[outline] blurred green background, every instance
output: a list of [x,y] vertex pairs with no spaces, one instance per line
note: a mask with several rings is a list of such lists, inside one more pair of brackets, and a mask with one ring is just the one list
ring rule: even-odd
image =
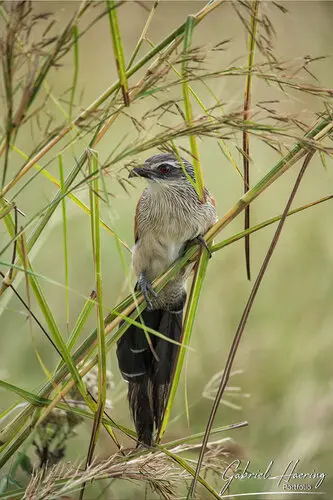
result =
[[[298,470],[304,472],[315,470],[329,474],[320,490],[333,493],[332,461],[333,451],[333,379],[332,375],[333,289],[333,213],[331,201],[289,218],[252,310],[235,362],[234,371],[242,370],[231,378],[230,385],[241,387],[241,397],[235,398],[227,391],[224,399],[242,406],[238,411],[222,404],[214,422],[218,426],[248,420],[249,427],[227,433],[240,445],[251,462],[250,470],[265,469],[270,460],[274,460],[273,472],[280,473],[290,460],[301,460]],[[210,262],[192,337],[193,352],[189,353],[186,373],[190,415],[189,426],[185,416],[184,378],[179,388],[173,415],[165,439],[172,439],[204,430],[212,402],[202,396],[205,386],[215,374],[223,369],[230,345],[252,285],[246,281],[243,241],[219,251]],[[309,54],[314,57],[329,56],[311,66],[322,86],[330,88],[332,83],[333,6],[331,2],[281,2],[290,11],[285,15],[268,1],[262,3],[275,27],[274,48],[276,57],[286,60],[297,59]],[[26,313],[9,290],[0,300],[1,334],[0,377],[29,390],[39,387],[45,376],[37,359]],[[207,70],[227,67],[233,60],[237,66],[246,65],[246,32],[232,6],[228,2],[205,19],[195,31],[194,45],[205,47],[207,55],[204,65]],[[82,109],[92,102],[116,77],[108,21],[105,17],[80,42],[80,53],[78,94],[82,92]],[[94,285],[89,218],[68,200],[70,319],[70,329]],[[64,266],[61,212],[59,208],[31,255],[35,271],[46,277],[43,287],[58,322],[67,337],[65,306]],[[205,138],[198,141],[206,185],[216,197],[219,217],[223,215],[243,193],[241,179],[218,149],[216,139]],[[145,184],[137,180],[127,195],[111,175],[105,177],[110,194],[111,208],[103,210],[103,218],[131,247],[133,243],[133,216],[137,200]],[[253,107],[260,101],[280,101],[275,107],[282,113],[294,113],[310,126],[314,120],[314,113],[324,110],[323,102],[317,97],[292,91],[285,93],[254,78],[253,87]],[[114,239],[103,230],[103,280],[106,311],[127,294],[129,290]],[[251,223],[257,223],[282,212],[299,168],[293,167],[251,205]],[[205,2],[162,1],[149,30],[149,37],[156,43],[202,6]],[[309,167],[295,201],[295,207],[332,193],[332,163],[325,171],[317,154]],[[139,3],[127,2],[119,8],[119,20],[127,61],[132,52],[149,13]],[[56,191],[52,184],[39,175],[17,198],[19,208],[30,216],[45,207]],[[210,81],[209,85],[228,110],[239,109],[243,101],[244,77],[221,77]],[[251,183],[255,183],[278,161],[279,155],[256,140],[251,140]],[[114,404],[111,415],[115,420],[130,425],[124,383],[121,379],[114,353],[108,358],[116,386],[111,394]],[[97,146],[102,161],[126,134],[135,136],[133,128],[123,116]],[[273,225],[251,237],[252,273],[256,276],[274,232]],[[64,65],[53,72],[48,80],[54,94],[60,96],[71,85],[73,68],[72,54],[67,54]],[[34,10],[41,12],[55,12],[61,26],[75,10],[76,2],[49,2],[34,2]],[[79,435],[70,442],[68,458],[82,458],[86,455],[91,427],[86,423],[80,427]],[[33,325],[34,342],[47,368],[52,372],[57,362],[57,357],[38,329]],[[276,481],[235,481],[231,493],[277,490]],[[120,480],[111,498],[143,498],[143,488]],[[144,99],[131,106],[130,113],[139,120],[149,108],[158,104],[156,100]],[[22,151],[30,150],[36,139],[27,128],[17,138]],[[224,238],[242,229],[243,219],[241,215],[218,238]],[[100,439],[99,456],[106,457],[114,450],[110,439]],[[236,148],[241,146],[241,134],[227,142],[241,167],[241,157]],[[16,398],[1,389],[0,407],[2,411]],[[206,88],[198,86],[198,91],[208,107],[215,103]],[[212,45],[229,38],[225,51],[209,52]],[[70,150],[64,157],[65,172],[69,172],[74,163]],[[21,293],[25,296],[25,280],[20,275],[15,283]],[[178,87],[160,98],[181,97]],[[82,188],[76,194],[88,204],[88,191]],[[47,169],[58,177],[57,163],[53,161]],[[84,149],[84,142],[74,145],[76,157]],[[13,154],[11,161],[15,172],[21,160]],[[94,314],[86,328],[87,334],[95,325]],[[140,156],[139,161],[157,152],[152,150]],[[4,244],[8,241],[3,226],[1,232]],[[303,75],[304,81],[315,83],[310,76]],[[126,260],[130,265],[130,254],[124,250]],[[131,86],[138,80],[136,76],[129,81]],[[188,147],[185,139],[176,143]],[[2,260],[11,260],[8,251]],[[216,484],[217,490],[223,486],[222,480]],[[142,2],[143,6],[151,7],[151,2]],[[42,164],[54,156],[54,151]],[[172,114],[167,122],[172,125]],[[286,147],[292,144],[288,138]]]

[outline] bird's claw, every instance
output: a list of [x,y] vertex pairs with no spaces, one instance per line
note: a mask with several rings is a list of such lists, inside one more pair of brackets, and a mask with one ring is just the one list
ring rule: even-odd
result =
[[194,241],[199,243],[201,246],[205,248],[208,253],[210,259],[212,257],[212,253],[205,239],[202,235],[198,235],[195,239],[194,237]]
[[138,282],[139,285],[145,300],[147,304],[148,309],[153,309],[153,306],[149,296],[148,291],[155,299],[158,295],[153,288],[152,284],[146,277],[143,273],[141,273]]

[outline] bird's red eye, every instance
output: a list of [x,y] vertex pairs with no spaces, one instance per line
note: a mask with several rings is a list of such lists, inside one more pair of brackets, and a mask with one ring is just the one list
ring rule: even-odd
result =
[[161,164],[159,167],[159,172],[163,174],[165,174],[169,173],[170,169],[170,166],[167,164]]

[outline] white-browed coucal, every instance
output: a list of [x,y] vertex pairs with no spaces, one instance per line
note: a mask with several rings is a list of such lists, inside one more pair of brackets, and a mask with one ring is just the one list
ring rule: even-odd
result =
[[[193,166],[184,157],[179,162],[176,156],[167,153],[155,155],[147,159],[142,167],[136,167],[130,172],[129,177],[144,177],[148,182],[148,186],[143,192],[137,205],[135,219],[135,245],[133,251],[133,265],[138,280],[136,288],[141,289],[148,307],[142,312],[140,321],[169,338],[178,342],[181,336],[183,310],[186,299],[185,282],[191,270],[190,266],[181,270],[157,295],[152,286],[152,281],[167,269],[184,251],[189,243],[195,240],[205,245],[203,236],[216,221],[216,212],[214,199],[205,188],[205,202],[201,201],[193,184],[195,179]],[[139,441],[148,446],[152,445],[154,426],[158,430],[162,419],[177,350],[177,345],[154,335],[150,335],[152,347],[148,344],[144,329],[131,325],[118,342],[117,349],[118,362],[123,377],[128,383],[128,398]]]

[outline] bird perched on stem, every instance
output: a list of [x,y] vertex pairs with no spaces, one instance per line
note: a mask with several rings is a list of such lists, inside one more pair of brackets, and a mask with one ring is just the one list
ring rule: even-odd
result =
[[[209,252],[203,236],[216,221],[215,202],[208,190],[204,190],[205,200],[201,201],[194,186],[195,178],[193,165],[183,158],[179,161],[173,154],[157,154],[147,159],[142,167],[136,167],[130,172],[129,177],[142,177],[148,181],[148,186],[143,192],[137,205],[135,219],[135,245],[133,251],[133,265],[138,281],[135,289],[141,289],[147,305],[140,318],[141,323],[175,341],[179,342],[181,337],[183,309],[186,301],[185,282],[191,270],[191,266],[184,268],[166,284],[164,288],[157,294],[152,287],[152,281],[166,270],[176,259],[182,255],[189,244],[195,241],[204,245]],[[178,346],[155,335],[150,335],[149,343],[144,329],[131,324],[118,342],[117,349],[118,362],[123,377],[128,383],[128,398],[139,441],[148,446],[152,445],[154,428],[159,429],[162,420]]]

